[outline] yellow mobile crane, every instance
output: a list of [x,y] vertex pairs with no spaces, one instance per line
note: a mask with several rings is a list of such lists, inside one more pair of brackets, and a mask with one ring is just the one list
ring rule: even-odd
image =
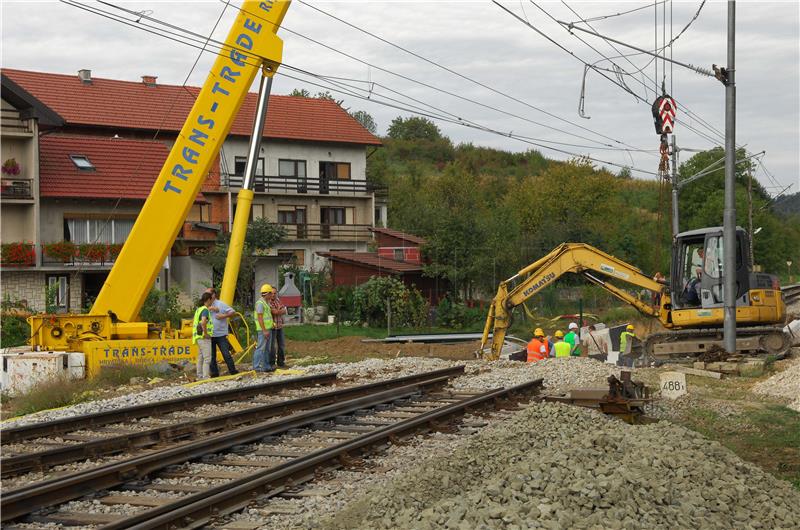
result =
[[[490,307],[482,338],[481,350],[488,359],[498,359],[513,310],[566,273],[580,274],[648,317],[656,318],[669,331],[652,334],[644,342],[645,356],[658,360],[693,356],[722,346],[723,305],[724,301],[722,226],[679,233],[674,242],[670,276],[664,283],[650,278],[639,269],[586,244],[566,243],[501,283]],[[789,340],[778,325],[785,321],[785,307],[777,278],[772,275],[753,272],[749,262],[749,242],[745,231],[737,227],[736,296],[737,351],[779,353],[788,348]],[[654,293],[654,299],[643,301],[611,283],[610,280],[619,280]],[[486,351],[489,333],[493,333],[491,349]]]
[[248,188],[255,171],[255,158],[260,144],[272,78],[281,64],[283,43],[276,33],[289,7],[290,0],[248,0],[243,3],[218,56],[115,263],[89,314],[43,315],[30,317],[32,346],[38,350],[76,351],[85,353],[88,375],[96,374],[104,365],[121,362],[142,363],[191,359],[196,357],[196,346],[191,344],[191,326],[185,325],[179,330],[138,320],[142,305],[235,119],[257,74],[262,71],[259,100],[245,173],[245,182],[238,194],[238,206],[233,224],[220,300],[232,304],[253,192]]

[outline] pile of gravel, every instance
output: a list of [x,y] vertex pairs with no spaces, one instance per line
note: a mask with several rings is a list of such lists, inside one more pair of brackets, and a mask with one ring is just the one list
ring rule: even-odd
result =
[[788,484],[739,459],[732,452],[694,432],[666,422],[642,426],[627,425],[590,410],[544,402],[514,415],[510,420],[490,426],[447,457],[422,462],[383,488],[370,490],[332,518],[321,522],[319,528],[407,528],[411,529],[538,528],[795,528],[800,518],[800,494]]
[[451,386],[460,389],[480,389],[484,390],[517,385],[542,377],[546,388],[561,391],[579,387],[593,386],[608,387],[607,378],[613,374],[619,377],[619,368],[590,358],[570,357],[567,358],[550,358],[532,363],[502,360],[488,363],[470,363],[466,370],[467,376],[456,379]]
[[[800,412],[800,354],[795,354],[795,356],[790,362],[789,367],[764,381],[755,384],[752,389],[754,393],[784,398],[793,400],[789,405],[789,407]],[[800,350],[800,348],[795,348],[795,351]]]

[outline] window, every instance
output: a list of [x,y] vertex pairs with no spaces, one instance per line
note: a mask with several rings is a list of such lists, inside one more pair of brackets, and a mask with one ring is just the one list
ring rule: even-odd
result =
[[381,216],[382,212],[381,207],[376,207],[374,213],[374,223],[376,227],[382,227],[383,225],[383,221]]
[[[234,162],[234,176],[244,176],[245,171],[246,167],[247,157],[235,157]],[[264,158],[259,157],[256,166],[256,176],[265,176],[265,165]]]
[[288,263],[293,264],[300,267],[304,266],[305,260],[305,250],[301,249],[282,249],[278,251],[278,256],[282,258],[284,263]]
[[350,180],[351,176],[351,164],[342,162],[320,162],[320,178],[326,180]]
[[52,296],[52,303],[58,310],[66,312],[69,308],[69,280],[67,275],[51,275],[46,277],[47,294],[48,298]]
[[210,204],[198,203],[194,203],[187,217],[187,221],[200,222],[210,222]]
[[67,218],[64,224],[64,239],[78,244],[89,243],[121,244],[125,242],[133,227],[135,219],[95,219]]
[[307,233],[306,228],[306,211],[305,207],[287,206],[278,206],[278,224],[283,225],[288,225],[289,232],[288,233],[289,238],[304,239]]
[[321,220],[322,224],[337,225],[342,225],[346,224],[346,208],[342,207],[321,207]]
[[260,219],[264,217],[264,204],[252,204],[250,220]]
[[306,160],[295,160],[281,159],[279,162],[279,176],[287,179],[292,178],[297,179],[297,193],[307,193],[306,178]]
[[70,158],[74,164],[79,170],[86,171],[94,171],[96,168],[91,162],[86,155],[70,155]]
[[397,261],[403,261],[405,260],[405,256],[404,249],[400,248],[396,248],[394,249],[393,250],[393,259]]

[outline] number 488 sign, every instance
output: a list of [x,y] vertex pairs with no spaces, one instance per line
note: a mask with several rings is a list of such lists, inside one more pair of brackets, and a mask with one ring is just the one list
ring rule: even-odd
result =
[[688,393],[686,382],[686,374],[679,372],[665,372],[660,375],[660,390],[661,396],[671,399],[675,399]]

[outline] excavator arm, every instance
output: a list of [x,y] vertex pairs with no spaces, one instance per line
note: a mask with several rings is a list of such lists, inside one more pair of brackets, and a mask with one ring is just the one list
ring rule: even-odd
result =
[[[621,280],[627,283],[661,294],[663,299],[666,294],[665,286],[649,278],[641,270],[589,245],[565,242],[547,255],[521,270],[514,276],[500,283],[497,293],[491,304],[484,329],[481,347],[483,351],[492,332],[492,345],[489,359],[497,359],[500,354],[513,309],[527,300],[566,273],[578,273],[605,289],[614,296],[647,315],[657,317],[661,316],[662,309],[652,307],[593,273]],[[520,279],[519,284],[511,286]]]

